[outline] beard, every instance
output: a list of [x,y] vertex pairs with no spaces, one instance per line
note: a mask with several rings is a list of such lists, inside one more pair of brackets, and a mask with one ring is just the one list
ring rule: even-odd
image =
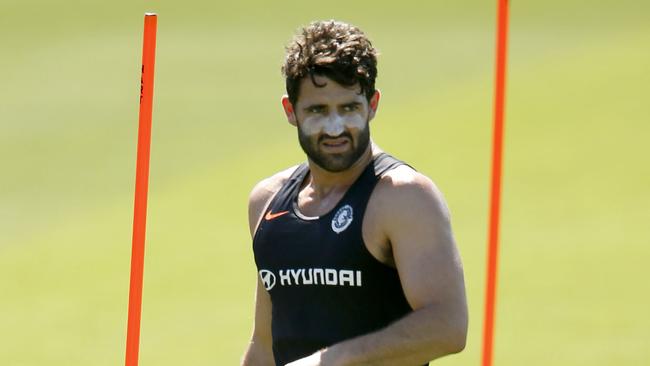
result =
[[[320,135],[315,137],[311,137],[303,133],[299,122],[297,127],[300,145],[310,160],[326,171],[335,173],[344,171],[348,169],[361,157],[368,147],[370,140],[370,130],[368,120],[364,129],[360,131],[359,135],[355,138],[347,131],[338,136],[333,137],[325,135]],[[350,140],[351,149],[342,153],[326,153],[321,150],[321,144],[323,140],[330,138],[338,138],[345,137]]]

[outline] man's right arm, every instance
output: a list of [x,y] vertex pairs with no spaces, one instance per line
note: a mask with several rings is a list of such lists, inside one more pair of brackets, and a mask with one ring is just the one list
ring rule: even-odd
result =
[[[257,275],[257,280],[255,302],[255,316],[253,330],[250,342],[242,360],[242,366],[275,366],[272,348],[271,321],[271,301],[269,295]],[[252,191],[249,198],[248,213],[250,234],[253,239],[258,225],[271,200],[291,174],[295,167],[279,173],[258,183]]]
[[255,307],[255,317],[253,331],[250,342],[242,360],[242,366],[264,366],[275,365],[272,349],[271,322],[271,302],[268,294],[258,277],[257,284]]

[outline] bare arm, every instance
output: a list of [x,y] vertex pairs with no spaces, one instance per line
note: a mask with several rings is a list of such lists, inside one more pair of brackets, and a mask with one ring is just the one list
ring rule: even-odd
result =
[[459,352],[464,348],[467,329],[467,311],[462,266],[451,230],[447,208],[440,193],[431,181],[418,173],[399,168],[388,177],[383,178],[377,188],[377,206],[382,214],[379,223],[386,238],[390,241],[395,262],[406,297],[414,311],[381,330],[336,344],[311,356],[290,364],[292,366],[327,365],[419,365],[448,354]]
[[[241,366],[275,366],[272,348],[271,319],[271,302],[270,297],[260,280],[258,275],[257,280],[255,302],[255,316],[253,330],[251,339],[243,357]],[[249,227],[251,236],[253,238],[258,225],[272,198],[295,168],[291,168],[286,170],[260,182],[253,189],[249,197],[248,214]]]
[[271,322],[271,303],[268,294],[258,278],[257,283],[255,309],[255,321],[253,329],[253,333],[247,349],[242,360],[242,366],[264,366],[275,365],[272,349]]

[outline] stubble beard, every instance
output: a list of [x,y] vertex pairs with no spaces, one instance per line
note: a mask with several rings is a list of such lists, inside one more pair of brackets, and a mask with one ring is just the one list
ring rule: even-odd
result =
[[344,171],[350,168],[365,152],[370,142],[370,130],[368,120],[364,129],[362,129],[356,139],[347,132],[335,137],[346,137],[350,140],[351,149],[342,153],[323,153],[320,148],[322,140],[328,138],[334,138],[326,135],[321,135],[315,138],[311,138],[303,133],[300,127],[297,128],[299,140],[301,147],[310,160],[326,171],[335,173]]

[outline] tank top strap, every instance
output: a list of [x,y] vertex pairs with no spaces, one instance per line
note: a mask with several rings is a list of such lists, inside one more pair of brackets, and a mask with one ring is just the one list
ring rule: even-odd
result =
[[[354,205],[364,210],[376,184],[385,173],[401,165],[409,165],[397,159],[390,155],[383,152],[374,157],[346,194],[346,202]],[[307,163],[301,163],[294,171],[290,177],[284,184],[273,199],[269,207],[273,212],[291,210],[307,174],[309,174],[309,167]]]
[[373,162],[375,175],[378,179],[387,172],[397,167],[402,165],[406,165],[412,168],[411,166],[400,160],[395,158],[387,153],[382,152],[376,156]]
[[294,171],[288,180],[284,184],[276,194],[268,208],[275,212],[287,210],[290,210],[293,201],[299,192],[301,185],[309,171],[307,163],[301,163]]

